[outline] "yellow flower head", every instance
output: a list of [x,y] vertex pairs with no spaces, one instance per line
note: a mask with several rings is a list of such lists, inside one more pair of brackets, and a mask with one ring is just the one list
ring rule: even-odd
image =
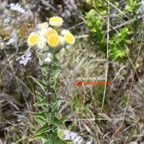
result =
[[33,32],[28,36],[27,42],[29,46],[33,46],[37,44],[39,41],[40,37],[37,33]]
[[55,16],[53,18],[52,16],[49,20],[49,24],[54,27],[58,27],[62,26],[63,22],[63,19],[61,17]]
[[52,47],[57,47],[59,44],[60,40],[58,35],[56,34],[52,34],[47,40],[48,45]]
[[66,43],[70,44],[74,44],[75,42],[75,37],[70,33],[66,33],[64,36],[64,38],[66,42]]
[[57,31],[56,30],[52,28],[48,28],[47,33],[46,31],[45,35],[48,39],[51,35],[55,34],[58,35]]

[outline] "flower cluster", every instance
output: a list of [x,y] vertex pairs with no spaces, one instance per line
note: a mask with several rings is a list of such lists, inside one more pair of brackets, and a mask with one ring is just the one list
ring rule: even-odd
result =
[[56,16],[49,18],[49,23],[47,22],[42,23],[37,25],[37,31],[35,32],[30,33],[30,35],[28,37],[27,42],[29,46],[35,46],[39,49],[43,50],[47,45],[50,48],[54,48],[61,47],[66,46],[64,45],[69,44],[71,45],[75,43],[75,38],[72,33],[68,30],[63,29],[63,30],[59,32],[58,29],[58,28],[62,26],[63,22],[63,19],[60,17]]

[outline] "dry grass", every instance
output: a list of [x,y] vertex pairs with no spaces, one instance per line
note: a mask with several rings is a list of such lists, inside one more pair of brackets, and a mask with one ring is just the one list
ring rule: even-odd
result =
[[[74,31],[79,30],[75,32],[77,36],[76,43],[73,47],[68,47],[60,53],[57,57],[62,68],[62,70],[59,76],[57,87],[57,91],[60,97],[63,97],[67,102],[61,107],[60,112],[64,116],[68,117],[66,124],[69,129],[78,133],[86,140],[84,141],[92,140],[94,144],[140,144],[144,143],[144,85],[143,70],[142,68],[138,74],[138,80],[135,80],[135,63],[131,62],[134,66],[131,70],[131,77],[122,85],[126,88],[123,93],[118,95],[120,87],[123,83],[125,76],[124,71],[126,71],[125,66],[117,62],[110,61],[108,53],[106,57],[102,52],[95,52],[95,45],[91,42],[91,38],[86,34],[88,30],[86,28],[83,21],[79,23],[76,21],[70,29]],[[1,38],[8,37],[7,41],[1,41],[6,48],[6,53],[2,49],[2,57],[0,61],[0,67],[1,71],[0,76],[0,87],[1,85],[0,94],[0,138],[3,144],[5,143],[10,144],[14,143],[21,144],[35,143],[39,144],[39,141],[33,141],[32,137],[35,131],[38,126],[30,115],[30,111],[35,111],[33,104],[35,100],[34,95],[34,90],[39,88],[32,83],[28,76],[33,75],[36,77],[41,78],[41,74],[38,69],[37,59],[35,54],[31,62],[25,68],[16,62],[16,57],[22,54],[22,50],[17,54],[11,52],[10,48],[14,51],[15,49],[13,45],[6,45],[6,44],[11,37],[10,34],[5,32],[6,33],[2,33]],[[109,21],[113,19],[112,15],[105,20],[107,24],[107,53],[109,48],[109,34],[112,30],[116,31],[120,28],[136,20],[137,19],[131,19],[118,8],[108,1],[110,0],[106,0],[110,6],[117,10],[117,17],[116,18],[122,15],[126,15],[129,19],[128,21],[120,20],[117,25],[112,26]],[[73,83],[79,79],[77,78],[85,78],[98,77],[102,76],[108,80],[113,81],[113,85],[109,86],[97,85],[91,85],[77,86]],[[23,25],[24,30],[17,34],[22,41],[18,47],[26,49],[25,45],[24,45],[26,37],[20,34],[24,31],[26,31],[27,35],[30,30],[31,26],[27,28],[27,26]],[[11,15],[16,15],[3,7],[3,16],[2,21],[7,17],[6,12]],[[33,22],[29,22],[28,17],[26,19],[19,15],[19,23],[23,23],[23,21],[27,21],[27,24],[33,25]],[[13,21],[10,17],[10,22],[12,25],[7,28],[14,29],[17,21]],[[37,10],[35,12],[39,19],[40,14]],[[32,3],[28,3],[28,7],[31,8]],[[29,17],[33,18],[32,10]],[[66,27],[73,22],[69,21]],[[48,11],[45,9],[44,14]],[[84,19],[81,15],[80,19]],[[3,27],[7,27],[6,23]],[[40,4],[40,9],[43,7]]]

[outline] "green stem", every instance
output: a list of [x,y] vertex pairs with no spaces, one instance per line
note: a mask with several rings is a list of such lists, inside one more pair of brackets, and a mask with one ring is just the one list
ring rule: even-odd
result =
[[[47,85],[47,95],[48,103],[50,104],[52,99],[51,90],[51,80],[50,82],[51,74],[51,66],[52,66],[50,62],[49,64],[49,69],[47,75],[48,84]],[[49,106],[48,112],[51,113],[52,111],[51,107]]]

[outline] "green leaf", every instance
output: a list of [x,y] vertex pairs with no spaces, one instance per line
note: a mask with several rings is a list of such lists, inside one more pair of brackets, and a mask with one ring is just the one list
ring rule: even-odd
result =
[[41,87],[44,92],[45,92],[45,91],[47,84],[46,84],[40,80],[37,79],[31,76],[32,79]]
[[49,141],[50,144],[65,144],[67,143],[58,137],[57,133],[52,133]]
[[46,63],[45,63],[41,65],[41,68],[48,68],[48,64]]
[[44,108],[42,109],[47,109],[49,104],[48,103],[47,99],[45,97],[44,99],[37,103],[35,104],[42,107]]
[[64,127],[65,126],[63,122],[64,121],[62,121],[56,117],[54,117],[53,124],[54,124],[59,127]]
[[36,96],[39,101],[42,101],[43,100],[43,96],[37,91],[36,92]]
[[53,103],[52,108],[54,114],[57,113],[58,113],[59,107],[58,103],[56,102],[57,103]]
[[45,140],[45,144],[68,144],[66,142],[60,139],[57,135],[57,133],[46,132],[48,133],[43,133],[35,136],[34,139],[44,139]]
[[47,116],[48,111],[44,111],[42,112],[33,114],[34,117],[42,117],[46,119],[46,114]]
[[53,111],[52,113],[49,113],[48,116],[48,121],[49,123],[53,123],[55,113],[54,115]]
[[61,139],[63,139],[64,134],[64,130],[60,129],[58,132],[58,137]]
[[45,124],[46,120],[44,118],[40,117],[35,117],[35,120],[42,126]]
[[38,134],[33,137],[35,139],[41,139],[48,140],[49,137],[51,133],[40,133],[42,134]]
[[36,131],[36,134],[40,135],[38,134],[40,134],[49,132],[51,129],[48,125],[47,121],[41,128]]

